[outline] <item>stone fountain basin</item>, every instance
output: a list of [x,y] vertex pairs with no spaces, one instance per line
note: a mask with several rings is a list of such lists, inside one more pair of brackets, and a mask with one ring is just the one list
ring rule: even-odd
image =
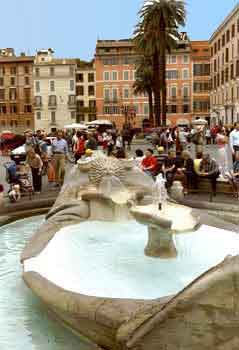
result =
[[[228,291],[234,295],[237,291],[237,286],[232,282],[238,275],[238,258],[229,259],[197,278],[202,273],[206,271],[209,266],[204,266],[195,277],[185,281],[174,290],[160,293],[160,284],[164,283],[157,274],[152,274],[147,282],[142,281],[142,268],[138,272],[138,281],[135,286],[135,273],[130,277],[134,284],[129,291],[123,284],[123,280],[113,291],[108,288],[112,283],[110,278],[102,273],[102,267],[104,263],[100,265],[98,260],[94,259],[94,252],[99,242],[93,240],[98,238],[92,235],[85,225],[90,225],[90,221],[86,221],[66,229],[57,229],[51,240],[43,248],[40,252],[24,260],[24,271],[23,278],[31,289],[63,320],[75,330],[84,335],[102,347],[109,349],[135,349],[135,344],[142,343],[142,349],[158,349],[159,344],[168,344],[165,337],[168,332],[167,328],[174,318],[179,320],[173,325],[175,332],[180,339],[179,331],[177,332],[178,323],[183,319],[184,325],[187,321],[192,331],[197,328],[199,319],[204,323],[204,327],[211,322],[207,314],[196,314],[192,311],[197,309],[201,310],[201,304],[209,303],[215,309],[220,311],[230,309],[231,305],[222,301]],[[215,231],[212,227],[200,226],[205,231],[211,230],[215,244],[213,248],[216,253],[216,246],[220,241],[220,247],[225,249],[224,253],[211,263],[210,267],[220,262],[227,253],[225,234],[233,234],[222,230]],[[133,255],[137,235],[130,237],[131,233],[128,227],[124,232],[127,244],[131,243],[130,256],[135,263]],[[86,246],[80,247],[76,237],[90,236],[89,242],[95,247],[91,252],[85,250]],[[230,246],[230,253],[237,253],[239,242]],[[95,276],[89,275],[86,270],[87,264],[89,269],[95,265]],[[172,271],[165,274],[174,281],[178,271]],[[152,293],[153,284],[157,284],[154,290],[155,294],[145,296],[145,288]],[[42,226],[41,231],[51,231],[49,222]],[[39,238],[37,234],[30,246],[39,245]],[[134,222],[134,224],[144,231],[146,241],[147,228]],[[119,254],[125,252],[125,246],[120,247],[117,241],[119,261]],[[132,264],[126,259],[124,262],[127,272]],[[154,342],[155,334],[161,334],[161,342],[158,338],[156,346]],[[101,280],[101,291],[93,289]],[[136,286],[140,291],[144,290],[143,294],[134,293]],[[192,253],[197,259],[200,252],[196,250]],[[169,349],[176,349],[173,344],[178,344],[174,337],[174,341]],[[191,339],[184,342],[193,348]],[[110,236],[114,235],[112,228],[107,231]],[[155,273],[157,269],[151,267],[148,271]],[[172,298],[164,296],[169,294],[177,294]],[[68,261],[70,265],[72,270],[65,268]],[[112,250],[111,259],[116,259],[115,254]],[[143,243],[140,249],[143,258]],[[106,260],[105,267],[109,264],[111,260]],[[146,285],[152,279],[152,285]],[[80,267],[85,263],[83,271]],[[145,259],[155,260],[146,256]],[[103,241],[100,235],[98,241]],[[106,247],[109,242],[104,242]],[[203,257],[205,251],[200,254]],[[121,255],[125,260],[125,254]],[[238,241],[236,236],[234,242]],[[188,287],[184,288],[188,283]]]

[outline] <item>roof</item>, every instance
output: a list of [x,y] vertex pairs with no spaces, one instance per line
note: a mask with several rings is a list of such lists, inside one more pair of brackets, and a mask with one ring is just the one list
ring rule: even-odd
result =
[[224,27],[225,27],[234,15],[238,12],[239,12],[239,1],[237,4],[224,20],[214,32],[211,36],[209,40],[210,43],[220,32],[223,28]]
[[35,58],[34,56],[0,56],[0,63],[18,63],[31,62],[33,63]]

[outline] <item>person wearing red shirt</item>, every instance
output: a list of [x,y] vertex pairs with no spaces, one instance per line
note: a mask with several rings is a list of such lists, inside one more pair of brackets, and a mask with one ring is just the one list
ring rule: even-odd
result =
[[154,176],[156,173],[157,168],[158,164],[157,160],[154,156],[153,154],[153,150],[152,149],[148,149],[145,154],[145,158],[142,160],[141,167],[143,171],[152,176]]

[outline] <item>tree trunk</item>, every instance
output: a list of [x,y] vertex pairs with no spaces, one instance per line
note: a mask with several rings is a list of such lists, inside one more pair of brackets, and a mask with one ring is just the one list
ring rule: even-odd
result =
[[162,103],[161,107],[162,111],[162,125],[166,127],[166,105],[167,101],[166,100],[167,96],[166,81],[166,29],[165,22],[163,17],[162,15],[160,22],[160,32],[161,48],[160,52],[159,69],[159,75],[160,85],[162,96]]
[[148,94],[149,110],[149,120],[152,128],[153,127],[155,126],[154,116],[153,109],[153,96],[152,89],[148,89]]
[[154,101],[155,121],[155,125],[156,127],[161,125],[161,103],[160,98],[161,100],[160,88],[159,69],[159,55],[157,51],[154,53],[153,60],[153,85]]

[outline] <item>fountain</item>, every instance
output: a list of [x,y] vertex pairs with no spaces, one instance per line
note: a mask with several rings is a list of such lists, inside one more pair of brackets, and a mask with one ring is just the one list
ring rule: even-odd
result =
[[[237,342],[237,330],[232,325],[239,321],[237,304],[238,257],[229,257],[222,261],[226,255],[238,253],[239,244],[238,235],[204,225],[200,225],[199,218],[190,208],[166,200],[163,181],[160,177],[155,185],[151,178],[135,167],[131,161],[109,158],[102,155],[97,155],[90,160],[84,161],[80,160],[66,181],[56,202],[47,216],[46,220],[23,250],[21,258],[24,270],[23,279],[36,295],[42,299],[50,309],[70,327],[105,349],[151,349],[178,349],[178,344],[184,349],[231,349]],[[198,247],[216,245],[215,252],[205,255],[203,251],[192,251],[192,244],[187,248],[190,239]],[[229,247],[226,239],[232,234],[231,238]],[[190,261],[186,253],[190,252]]]

